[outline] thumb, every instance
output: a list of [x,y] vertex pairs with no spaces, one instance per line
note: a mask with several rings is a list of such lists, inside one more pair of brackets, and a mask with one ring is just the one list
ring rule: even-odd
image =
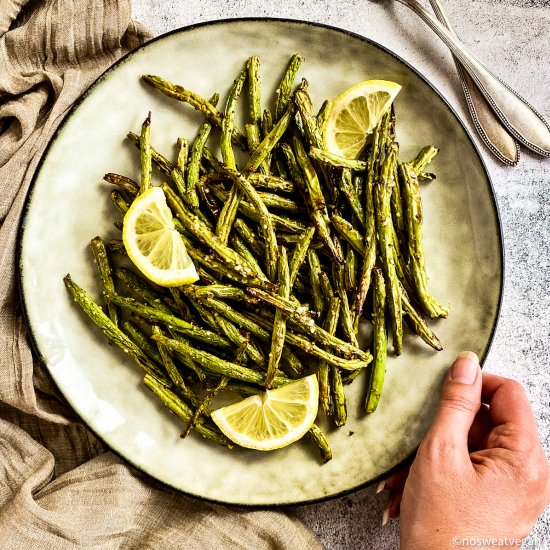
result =
[[468,454],[468,433],[481,404],[481,393],[482,379],[478,356],[474,352],[466,351],[458,355],[447,375],[442,391],[438,410],[432,426],[427,435],[430,439],[437,439],[440,444],[447,444],[459,450],[463,450]]

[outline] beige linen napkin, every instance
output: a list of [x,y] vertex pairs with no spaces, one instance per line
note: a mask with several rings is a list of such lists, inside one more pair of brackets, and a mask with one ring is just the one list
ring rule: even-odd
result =
[[151,33],[131,19],[129,0],[0,0],[0,548],[5,549],[103,549],[128,548],[161,550],[177,548],[196,549],[268,548],[315,549],[321,546],[312,533],[296,519],[278,512],[230,509],[197,501],[170,490],[139,473],[106,450],[76,418],[59,397],[38,362],[33,359],[19,305],[16,264],[17,233],[25,197],[34,171],[49,138],[69,108],[87,86],[116,59],[150,37]]

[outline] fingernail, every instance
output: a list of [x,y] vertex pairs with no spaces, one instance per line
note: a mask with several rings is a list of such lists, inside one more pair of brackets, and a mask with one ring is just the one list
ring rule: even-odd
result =
[[376,490],[376,494],[378,494],[384,490],[385,484],[385,480],[381,480],[378,484]]
[[476,378],[477,372],[479,368],[479,359],[477,355],[470,351],[463,351],[458,354],[451,371],[451,380],[465,384],[473,384]]
[[390,502],[388,501],[383,511],[383,513],[381,525],[383,527],[387,524],[390,518]]

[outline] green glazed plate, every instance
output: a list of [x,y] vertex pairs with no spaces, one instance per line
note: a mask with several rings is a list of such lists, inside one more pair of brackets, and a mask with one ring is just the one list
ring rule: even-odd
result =
[[[351,492],[387,474],[415,450],[431,421],[444,374],[459,351],[469,348],[485,358],[498,316],[502,284],[503,258],[499,219],[487,171],[470,136],[448,104],[422,76],[395,55],[364,38],[337,29],[296,21],[247,19],[216,22],[178,30],[154,40],[125,57],[100,77],[71,111],[45,152],[29,196],[21,237],[20,268],[24,304],[35,347],[60,391],[86,424],[115,452],[154,478],[188,494],[223,503],[267,506],[306,503]],[[315,106],[365,79],[390,79],[404,86],[396,100],[400,159],[411,159],[424,144],[434,144],[442,149],[429,169],[437,174],[436,181],[422,186],[426,255],[433,294],[451,309],[450,318],[432,323],[445,348],[436,353],[411,334],[405,336],[403,356],[390,358],[382,398],[376,413],[366,417],[362,410],[365,380],[360,377],[348,388],[349,421],[338,430],[322,419],[318,421],[330,438],[334,459],[322,466],[315,448],[306,440],[268,454],[244,449],[225,450],[193,434],[181,441],[182,425],[157,402],[141,382],[141,372],[124,354],[110,347],[68,296],[61,278],[67,273],[99,300],[100,291],[88,244],[93,236],[116,237],[113,221],[117,218],[101,176],[111,171],[139,178],[137,152],[124,138],[129,129],[137,132],[148,111],[153,113],[152,143],[167,155],[175,154],[175,137],[193,137],[202,118],[189,107],[169,99],[139,82],[142,73],[159,74],[208,98],[215,90],[224,94],[250,55],[260,55],[264,107],[273,103],[275,89],[291,54],[299,52],[306,58],[298,77],[307,77]]]

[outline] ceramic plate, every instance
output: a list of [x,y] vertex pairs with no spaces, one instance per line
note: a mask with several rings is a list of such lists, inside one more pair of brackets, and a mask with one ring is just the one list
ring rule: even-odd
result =
[[[363,38],[336,29],[302,22],[275,20],[233,20],[187,28],[162,36],[131,53],[100,77],[70,113],[48,147],[34,181],[23,226],[20,262],[22,291],[28,322],[37,350],[60,391],[89,427],[113,450],[149,475],[185,493],[219,502],[246,505],[279,505],[309,502],[349,492],[370,483],[394,468],[414,451],[430,423],[444,373],[458,352],[470,348],[484,358],[496,327],[502,283],[502,249],[498,215],[486,169],[469,135],[447,103],[422,76],[392,53]],[[437,174],[437,181],[422,186],[425,216],[424,239],[433,294],[452,308],[448,319],[432,323],[445,348],[437,354],[413,336],[405,336],[403,356],[389,358],[383,395],[377,413],[365,418],[361,406],[365,380],[359,378],[348,388],[349,420],[340,430],[320,421],[332,444],[334,459],[321,466],[314,448],[304,441],[269,454],[241,449],[227,451],[192,434],[183,442],[179,437],[182,427],[153,397],[142,384],[139,369],[121,353],[107,345],[102,336],[69,298],[61,279],[67,272],[96,298],[100,293],[88,243],[94,235],[117,236],[112,222],[117,218],[101,176],[110,171],[139,177],[137,154],[124,138],[129,129],[137,132],[148,110],[154,114],[153,139],[156,148],[173,155],[176,136],[193,137],[202,118],[189,107],[170,100],[140,82],[141,73],[159,74],[208,98],[215,90],[224,93],[249,56],[260,55],[264,105],[273,101],[273,93],[290,55],[297,51],[306,57],[299,74],[308,78],[311,94],[316,105],[364,79],[389,79],[404,86],[396,101],[401,159],[412,158],[423,144],[434,144],[442,149],[429,169]]]

